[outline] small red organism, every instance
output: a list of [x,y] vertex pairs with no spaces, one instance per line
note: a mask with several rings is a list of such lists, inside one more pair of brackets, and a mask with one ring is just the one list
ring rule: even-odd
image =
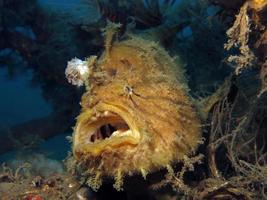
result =
[[44,198],[42,198],[42,197],[38,195],[31,194],[27,196],[26,199],[27,200],[44,200]]

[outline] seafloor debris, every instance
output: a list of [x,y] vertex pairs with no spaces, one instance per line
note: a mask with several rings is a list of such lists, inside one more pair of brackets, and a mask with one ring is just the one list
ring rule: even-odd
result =
[[58,174],[63,173],[64,169],[64,167],[61,161],[56,160],[48,158],[44,154],[36,153],[29,151],[30,152],[24,151],[20,152],[15,158],[8,162],[7,164],[14,169],[20,168],[21,165],[22,167],[24,163],[29,163],[31,167],[30,168],[30,174],[38,176],[48,177],[52,174]]
[[[0,200],[39,200],[52,199],[56,200],[63,199],[61,200],[68,199],[72,200],[81,199],[79,197],[84,194],[77,193],[80,189],[81,185],[75,178],[65,173],[58,173],[52,174],[46,177],[42,176],[35,176],[30,173],[30,166],[26,165],[23,165],[14,172],[11,168],[2,165],[2,169],[0,173]],[[83,200],[89,199],[85,197]]]

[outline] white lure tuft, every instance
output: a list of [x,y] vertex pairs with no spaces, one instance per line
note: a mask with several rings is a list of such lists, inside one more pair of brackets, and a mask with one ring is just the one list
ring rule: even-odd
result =
[[89,72],[88,62],[87,61],[83,61],[77,58],[73,58],[70,62],[69,60],[68,63],[67,67],[65,71],[66,79],[67,77],[68,82],[79,87],[85,84],[86,79],[88,78]]

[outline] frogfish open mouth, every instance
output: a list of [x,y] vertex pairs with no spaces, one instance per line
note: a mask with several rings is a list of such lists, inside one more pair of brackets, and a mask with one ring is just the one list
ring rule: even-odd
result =
[[76,58],[69,62],[66,71],[66,76],[70,82],[79,86],[83,84],[86,86],[86,91],[83,95],[81,101],[82,110],[78,117],[73,136],[73,155],[84,173],[89,177],[88,182],[95,190],[99,188],[103,177],[114,177],[115,181],[114,188],[121,189],[124,175],[142,174],[144,178],[149,173],[156,171],[178,162],[195,151],[201,138],[201,126],[199,118],[191,103],[181,62],[177,59],[172,58],[159,44],[144,38],[131,35],[115,41],[114,36],[117,27],[113,24],[109,24],[105,30],[106,43],[104,51],[100,57],[92,56],[83,61]]

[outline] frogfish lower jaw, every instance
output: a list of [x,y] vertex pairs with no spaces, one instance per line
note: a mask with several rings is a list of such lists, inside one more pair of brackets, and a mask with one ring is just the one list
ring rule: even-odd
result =
[[129,146],[129,148],[136,146],[139,142],[141,138],[141,134],[140,133],[135,125],[134,121],[129,117],[128,113],[111,105],[103,104],[102,109],[98,109],[96,113],[89,111],[82,113],[79,118],[74,133],[74,154],[78,159],[83,155],[89,154],[95,156],[99,156],[102,152],[106,151],[123,146]]

